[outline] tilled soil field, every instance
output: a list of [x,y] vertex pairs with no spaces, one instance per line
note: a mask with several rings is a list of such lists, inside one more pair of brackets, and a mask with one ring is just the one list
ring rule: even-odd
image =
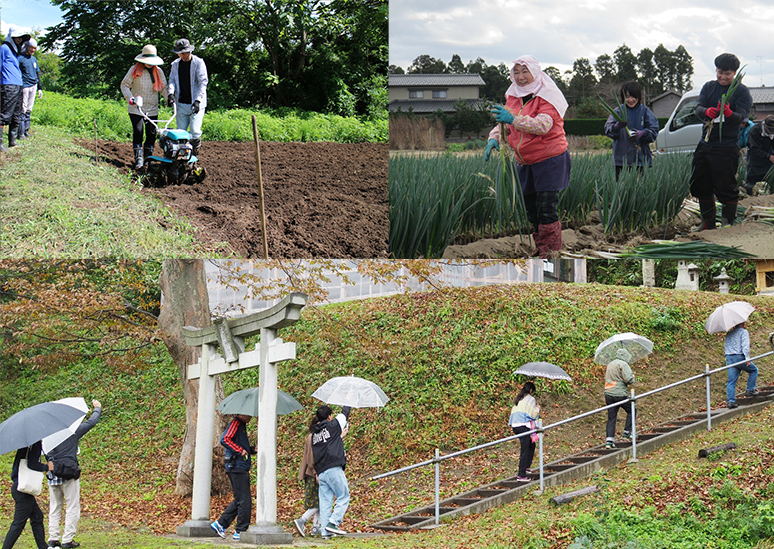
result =
[[[276,258],[381,258],[388,256],[388,145],[380,143],[344,144],[324,142],[306,143],[261,142],[260,150],[269,257]],[[245,258],[259,258],[263,256],[258,186],[255,165],[255,148],[253,142],[203,142],[198,165],[206,167],[207,177],[201,184],[168,186],[161,188],[144,188],[143,192],[154,194],[196,226],[200,241],[215,245],[226,241],[235,256]],[[98,140],[99,156],[126,174],[132,171],[132,144]],[[94,140],[77,140],[80,145],[93,152]],[[162,154],[157,144],[155,154]]]

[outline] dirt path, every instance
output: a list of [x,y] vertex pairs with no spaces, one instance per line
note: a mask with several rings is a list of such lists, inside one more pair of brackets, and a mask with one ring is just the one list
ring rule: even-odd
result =
[[[605,234],[596,212],[592,212],[591,223],[581,226],[563,226],[563,254],[593,258],[605,257],[604,253],[619,253],[639,245],[649,244],[658,239],[673,239],[677,241],[701,240],[727,246],[736,246],[759,258],[774,258],[774,225],[749,220],[734,226],[694,234],[689,230],[699,219],[695,216],[683,210],[675,222],[666,228],[662,227],[647,234],[640,232],[620,234]],[[516,236],[477,240],[469,243],[455,242],[445,250],[444,259],[529,258],[535,249],[530,235]],[[739,204],[745,207],[754,206],[774,208],[774,194],[742,199]]]
[[[261,142],[261,168],[267,224],[269,257],[302,258],[363,258],[388,257],[388,225],[387,144],[289,143]],[[198,185],[177,185],[143,191],[157,196],[192,222],[197,229],[199,239],[206,243],[226,242],[237,257],[262,258],[259,198],[255,165],[255,149],[252,142],[205,142],[201,149],[199,165],[206,167],[207,179]],[[132,154],[131,143],[99,141],[100,153],[123,173],[129,173]],[[76,140],[80,144],[93,152],[94,141]]]

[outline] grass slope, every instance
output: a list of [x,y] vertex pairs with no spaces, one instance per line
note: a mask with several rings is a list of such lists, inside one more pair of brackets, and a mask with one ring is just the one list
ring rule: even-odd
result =
[[37,126],[33,138],[0,157],[0,255],[13,258],[156,257],[181,257],[227,255],[225,244],[222,250],[207,250],[195,240],[193,226],[156,200],[139,192],[140,185],[127,176],[121,176],[107,164],[94,165],[93,156],[73,143],[71,134],[56,127]]
[[[301,513],[302,488],[296,477],[306,422],[318,403],[309,395],[328,377],[353,374],[377,381],[392,399],[384,410],[355,410],[347,442],[352,503],[343,527],[362,531],[375,521],[431,501],[434,475],[430,467],[374,483],[370,475],[430,458],[436,446],[444,453],[508,435],[505,419],[520,381],[510,372],[529,359],[557,362],[574,377],[575,383],[539,381],[539,397],[547,424],[601,405],[602,367],[592,363],[597,343],[618,331],[634,331],[655,340],[654,355],[634,365],[640,393],[723,363],[722,336],[705,334],[702,321],[718,305],[735,297],[717,294],[593,285],[524,284],[397,296],[304,310],[301,321],[279,333],[284,340],[297,342],[297,360],[281,365],[279,386],[299,399],[306,411],[278,418],[278,520],[290,531],[290,521]],[[574,488],[566,486],[477,516],[461,518],[436,531],[379,537],[372,540],[335,540],[341,547],[566,547],[584,534],[598,547],[624,547],[626,540],[649,539],[672,526],[677,515],[687,520],[682,526],[696,544],[679,547],[752,547],[753,534],[745,534],[734,509],[768,518],[758,499],[768,496],[772,411],[768,409],[753,418],[742,418],[690,441],[642,457],[636,466],[620,466],[576,487],[593,482],[605,485],[601,493],[555,511],[548,506],[548,497]],[[117,547],[116,530],[122,547],[145,547],[149,540],[136,532],[170,533],[190,515],[190,501],[173,495],[177,458],[184,429],[184,415],[175,370],[163,348],[156,348],[134,373],[115,371],[99,360],[72,365],[57,372],[17,371],[7,361],[0,390],[0,418],[35,402],[76,394],[103,401],[105,419],[82,440],[83,510],[86,519],[81,537],[93,546]],[[510,444],[442,465],[442,498],[513,473],[518,451]],[[702,409],[704,385],[698,382],[644,401],[638,413],[640,430],[682,413]],[[604,419],[596,416],[546,434],[547,460],[602,442]],[[774,304],[763,298],[751,297],[757,309],[750,323],[754,355],[769,350],[764,338],[774,319]],[[740,448],[720,461],[696,461],[696,449],[735,438]],[[5,474],[0,487],[0,530],[7,529],[12,510],[8,478]],[[257,371],[244,371],[226,376],[226,392],[257,384]],[[713,378],[713,405],[724,402],[724,378]],[[217,516],[227,502],[228,495],[213,497],[212,516]],[[770,384],[769,360],[760,363],[760,384]],[[699,524],[722,519],[715,534],[700,529]],[[661,540],[630,547],[678,547]],[[0,456],[0,471],[9,471],[12,455]],[[31,536],[26,532],[21,548],[31,546]],[[103,532],[102,520],[118,528]],[[652,524],[640,533],[632,524]],[[47,505],[47,493],[38,498]],[[689,522],[691,512],[700,518]]]

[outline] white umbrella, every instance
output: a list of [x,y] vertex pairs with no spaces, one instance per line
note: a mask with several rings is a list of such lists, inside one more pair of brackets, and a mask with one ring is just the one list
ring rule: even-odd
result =
[[616,351],[619,349],[624,349],[632,356],[628,363],[632,363],[647,356],[652,353],[653,347],[653,342],[643,336],[629,332],[617,334],[600,343],[596,350],[594,359],[596,363],[606,365],[616,358]]
[[551,363],[545,362],[530,362],[523,365],[512,373],[535,377],[541,377],[545,378],[572,381],[571,377],[560,367]]
[[722,305],[716,308],[710,315],[705,323],[705,327],[708,333],[724,332],[730,330],[742,322],[746,322],[749,316],[755,309],[751,304],[743,301],[734,301]]
[[354,376],[334,377],[327,381],[314,392],[312,396],[326,403],[356,408],[375,407],[383,407],[389,399],[380,387],[370,381]]
[[67,405],[83,413],[80,417],[73,422],[66,428],[52,434],[42,439],[42,444],[43,452],[46,453],[53,449],[65,440],[74,434],[76,430],[83,420],[88,411],[88,406],[84,398],[80,397],[67,397],[53,402]]

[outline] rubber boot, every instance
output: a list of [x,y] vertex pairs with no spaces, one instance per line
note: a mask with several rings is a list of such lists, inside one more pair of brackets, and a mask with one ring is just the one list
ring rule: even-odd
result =
[[31,125],[31,111],[27,111],[26,114],[26,122],[24,132],[25,136],[28,138],[30,137],[29,132]]
[[143,150],[144,154],[144,159],[146,165],[148,163],[148,159],[153,155],[154,147],[152,146],[144,146]]
[[727,203],[723,203],[721,210],[721,226],[723,227],[727,226],[734,225],[736,219],[737,213],[737,209],[738,203],[734,202]]
[[134,157],[135,163],[134,170],[140,170],[144,166],[143,157],[143,150],[142,145],[134,145]]
[[26,140],[27,138],[25,134],[26,123],[26,119],[25,114],[22,114],[21,120],[19,125],[17,129],[16,136],[17,140]]
[[13,125],[9,125],[8,143],[9,143],[8,147],[11,148],[17,146],[16,139],[18,129],[18,125]]
[[189,142],[192,146],[192,155],[198,157],[199,151],[201,144],[201,139],[193,139]]
[[4,126],[0,125],[0,152],[6,152],[7,148],[3,145],[3,136]]
[[714,230],[716,227],[716,207],[714,198],[710,197],[711,198],[699,198],[699,203],[702,222],[697,226],[692,228],[693,233],[705,230]]
[[562,247],[561,221],[557,221],[553,223],[545,225],[539,225],[538,230],[544,249],[541,254],[540,257],[544,259],[549,258],[552,252],[559,252]]

